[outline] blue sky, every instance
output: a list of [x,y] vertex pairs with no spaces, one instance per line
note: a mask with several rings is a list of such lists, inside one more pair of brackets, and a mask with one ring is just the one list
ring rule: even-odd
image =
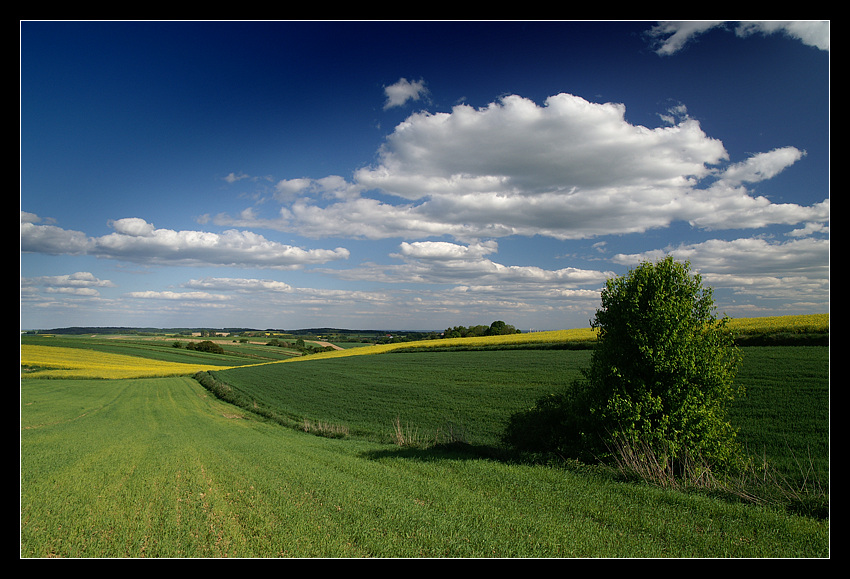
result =
[[504,321],[524,331],[588,327],[606,279],[668,254],[685,261],[713,288],[719,314],[739,317],[829,312],[829,23],[819,22],[64,22],[22,21],[20,28],[20,93],[21,327],[25,329],[76,326],[433,329]]

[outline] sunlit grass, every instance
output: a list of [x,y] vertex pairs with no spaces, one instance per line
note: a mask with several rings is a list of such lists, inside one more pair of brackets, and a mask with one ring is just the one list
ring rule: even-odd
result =
[[829,523],[761,508],[619,482],[592,473],[498,461],[457,453],[411,449],[356,440],[330,440],[263,422],[214,398],[188,377],[138,380],[26,380],[21,387],[21,474],[20,557],[136,558],[231,557],[525,557],[829,557]]
[[[182,363],[78,348],[21,344],[22,378],[79,378],[73,381],[28,379],[21,382],[21,557],[829,557],[829,521],[791,515],[783,511],[614,481],[594,470],[573,470],[492,460],[459,447],[409,447],[350,437],[333,440],[296,431],[353,423],[343,414],[346,404],[368,420],[367,408],[390,408],[382,425],[425,429],[435,408],[439,427],[447,416],[477,442],[476,433],[494,432],[465,420],[498,420],[500,385],[544,392],[555,386],[531,369],[536,363],[544,375],[555,368],[545,361],[556,356],[585,362],[590,351],[461,353],[412,355],[290,366],[268,361],[251,370],[192,361],[187,350],[167,348],[167,355],[187,356]],[[798,456],[822,435],[812,433],[812,424],[823,424],[821,383],[829,378],[821,349],[752,348],[754,364],[744,366],[741,377],[750,395],[737,410],[743,441],[767,455],[780,453],[770,443],[793,447]],[[252,398],[262,400],[260,386],[288,396],[314,397],[315,412],[300,398],[296,409],[306,417],[301,428],[285,429],[245,409],[219,401],[188,376],[200,370],[254,375]],[[591,329],[399,343],[310,355],[296,361],[428,348],[472,348],[593,340]],[[828,332],[828,316],[733,319],[734,330]],[[453,373],[459,384],[454,390],[438,389]],[[361,383],[374,388],[369,397],[358,398]],[[475,391],[469,376],[479,376],[483,387]],[[134,379],[130,376],[176,376],[183,378]],[[566,366],[560,369],[564,382],[570,375]]]

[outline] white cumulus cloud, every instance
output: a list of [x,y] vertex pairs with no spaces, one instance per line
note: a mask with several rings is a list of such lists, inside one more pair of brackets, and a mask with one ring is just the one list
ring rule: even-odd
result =
[[671,55],[680,51],[689,43],[710,30],[718,28],[733,30],[736,35],[743,38],[755,34],[767,35],[774,34],[782,34],[821,50],[830,51],[830,21],[819,21],[803,20],[801,21],[671,21],[660,22],[649,31],[648,35],[652,41],[658,54],[663,55]]
[[99,257],[145,264],[168,265],[252,267],[260,268],[289,269],[347,259],[350,253],[346,248],[324,249],[306,249],[269,240],[261,235],[246,231],[230,230],[220,233],[201,231],[160,229],[140,218],[125,218],[109,222],[115,232],[99,237],[90,238],[81,232],[65,230],[53,225],[39,225],[33,222],[32,215],[22,213],[21,230],[21,251],[57,254],[87,254]]
[[[414,113],[396,127],[379,150],[376,164],[356,171],[350,184],[334,180],[333,189],[346,191],[346,195],[324,196],[321,203],[306,195],[282,206],[277,217],[260,219],[249,213],[233,218],[223,214],[216,217],[218,225],[258,226],[297,232],[310,237],[335,236],[375,239],[392,237],[413,238],[450,236],[460,241],[509,236],[547,236],[559,239],[583,239],[613,234],[640,233],[680,221],[707,228],[750,227],[824,221],[828,203],[808,208],[792,204],[777,206],[765,198],[753,196],[744,184],[769,179],[803,158],[804,152],[789,145],[731,164],[722,142],[707,135],[682,106],[674,111],[667,124],[653,129],[626,121],[624,104],[594,103],[573,95],[559,94],[548,98],[542,106],[514,94],[480,109],[460,104],[447,113]],[[370,192],[385,194],[383,200]]]

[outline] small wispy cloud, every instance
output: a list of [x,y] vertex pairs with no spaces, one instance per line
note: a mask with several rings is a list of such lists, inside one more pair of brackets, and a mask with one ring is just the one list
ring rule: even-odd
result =
[[387,98],[384,106],[384,110],[396,107],[402,106],[411,100],[416,101],[428,94],[427,89],[423,80],[415,81],[409,81],[405,78],[401,78],[399,81],[391,85],[384,87],[384,91]]
[[742,38],[757,34],[765,35],[782,34],[800,41],[809,46],[826,51],[830,51],[830,21],[742,21],[738,22],[716,21],[665,21],[657,24],[647,34],[653,45],[657,54],[666,56],[679,52],[688,44],[704,33],[714,29],[731,29],[737,36]]

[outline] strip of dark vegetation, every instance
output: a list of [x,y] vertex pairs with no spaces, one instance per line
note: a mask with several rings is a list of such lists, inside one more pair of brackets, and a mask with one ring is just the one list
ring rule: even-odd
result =
[[[590,350],[595,348],[597,343],[594,339],[586,341],[574,341],[547,343],[537,342],[510,344],[438,346],[428,345],[420,347],[408,347],[388,352],[390,353],[442,352],[459,351],[531,350]],[[753,334],[736,336],[734,342],[738,346],[829,346],[829,333],[800,333],[782,332],[770,334]]]
[[781,332],[777,333],[767,333],[735,336],[735,344],[739,346],[829,346],[829,333],[800,333]]
[[587,350],[592,349],[596,346],[596,341],[570,341],[566,342],[540,343],[536,342],[513,344],[501,344],[466,346],[468,345],[407,347],[391,351],[387,353],[435,352],[480,351],[515,350]]
[[279,413],[271,409],[257,405],[253,399],[243,395],[234,389],[227,383],[218,380],[209,372],[205,371],[201,371],[194,374],[193,378],[203,387],[219,399],[249,412],[277,424],[291,428],[298,426],[298,422]]

